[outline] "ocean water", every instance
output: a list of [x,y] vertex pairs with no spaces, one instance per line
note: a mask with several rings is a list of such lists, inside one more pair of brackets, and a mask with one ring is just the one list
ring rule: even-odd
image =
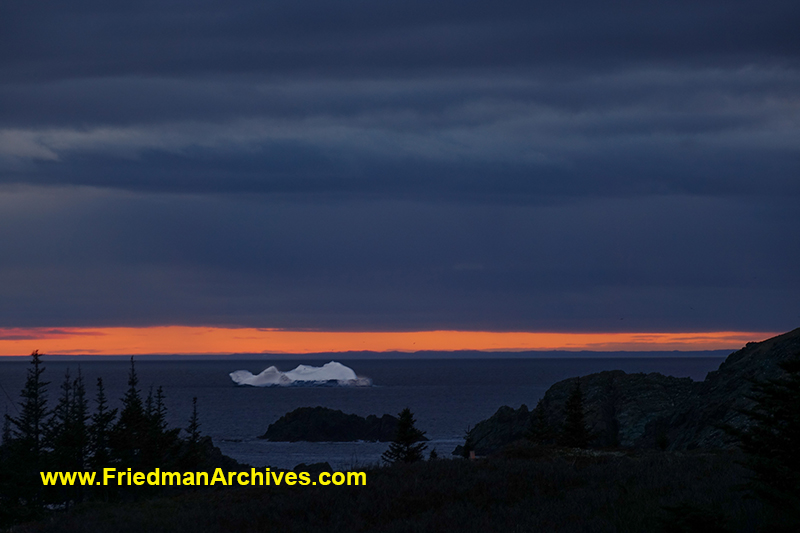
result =
[[[700,381],[723,361],[723,357],[630,357],[475,359],[336,359],[359,374],[373,379],[373,387],[282,387],[260,388],[236,386],[227,375],[234,370],[248,370],[256,374],[272,364],[285,372],[300,364],[320,366],[331,359],[319,360],[142,360],[135,363],[143,396],[160,386],[164,388],[169,422],[174,427],[185,427],[191,412],[192,398],[196,396],[202,433],[210,436],[225,454],[250,465],[290,468],[299,463],[327,461],[337,470],[380,462],[380,455],[389,446],[385,443],[273,443],[256,438],[282,415],[299,407],[323,406],[363,416],[371,414],[395,414],[407,406],[414,412],[418,427],[429,436],[428,450],[435,448],[440,456],[448,456],[455,446],[462,443],[466,429],[491,416],[501,405],[533,407],[551,385],[565,378],[616,369],[628,372],[656,372]],[[72,361],[44,359],[51,408],[56,403],[60,384],[68,367],[73,377],[80,367],[93,410],[97,376],[102,378],[112,407],[118,407],[127,385],[129,361],[122,359]],[[0,358],[0,408],[14,417],[29,363],[27,359],[10,361]]]

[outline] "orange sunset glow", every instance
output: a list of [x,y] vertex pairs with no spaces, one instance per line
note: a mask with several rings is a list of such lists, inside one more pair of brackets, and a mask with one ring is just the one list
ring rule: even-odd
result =
[[583,350],[608,351],[696,350],[738,349],[748,342],[766,339],[777,334],[768,332],[615,333],[496,332],[476,331],[364,332],[293,331],[270,329],[168,326],[139,328],[0,328],[0,356],[28,355],[34,349],[49,354],[131,355],[166,354],[304,353],[360,351],[394,351],[411,352],[423,350],[449,351],[464,350],[497,351],[554,350],[577,351]]

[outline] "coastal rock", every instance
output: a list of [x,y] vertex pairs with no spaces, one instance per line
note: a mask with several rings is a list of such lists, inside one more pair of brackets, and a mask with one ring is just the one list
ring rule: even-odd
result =
[[[655,438],[646,433],[648,424],[672,413],[689,399],[696,384],[689,378],[675,378],[656,373],[644,374],[628,374],[620,370],[603,372],[561,381],[550,387],[541,401],[545,423],[553,437],[559,432],[565,416],[565,405],[576,383],[580,383],[583,396],[585,420],[592,436],[590,445],[594,447],[634,447],[655,446]],[[518,410],[504,405],[492,417],[479,423],[467,434],[478,456],[491,453],[516,440],[524,438],[533,413],[523,404]],[[459,445],[452,454],[460,455],[464,449]]]
[[[721,428],[726,425],[741,429],[748,424],[748,419],[740,410],[752,407],[753,403],[749,398],[752,382],[778,378],[784,373],[778,363],[800,354],[800,328],[759,343],[750,343],[727,358],[718,369],[709,373],[703,382],[695,382],[688,378],[676,378],[656,373],[644,374],[628,374],[622,371],[607,371],[564,380],[552,385],[540,401],[545,425],[554,436],[563,424],[566,402],[577,381],[581,387],[586,424],[592,435],[591,447],[654,448],[658,447],[679,450],[726,448],[735,447],[735,440]],[[503,407],[491,418],[477,424],[469,436],[478,453],[490,453],[524,436],[523,418],[527,412]]]
[[784,373],[778,363],[800,355],[800,327],[790,332],[761,342],[748,343],[745,347],[729,356],[716,371],[709,372],[705,380],[697,385],[693,396],[674,413],[654,423],[648,430],[648,436],[659,434],[667,436],[670,449],[685,450],[700,448],[730,448],[735,446],[735,439],[726,433],[720,426],[727,425],[737,428],[745,428],[750,421],[740,410],[752,408],[754,402],[747,397],[751,394],[752,382],[780,378]]
[[[508,406],[501,406],[496,413],[489,418],[480,422],[468,432],[474,451],[479,455],[484,455],[499,448],[507,443],[523,438],[529,422],[530,414],[527,406],[523,404],[519,409],[514,409]],[[453,455],[463,455],[463,447],[459,446],[453,451]]]
[[[240,470],[248,465],[239,462],[234,459],[223,454],[220,448],[215,446],[210,436],[201,436],[198,441],[195,449],[191,450],[189,442],[183,441],[180,442],[176,451],[177,458],[190,458],[191,469],[200,470],[212,471],[217,468],[220,468],[227,472]],[[178,459],[181,461],[187,459]]]
[[303,407],[291,411],[269,426],[266,432],[260,438],[272,441],[295,442],[299,441],[318,442],[332,442],[371,441],[388,442],[394,439],[398,419],[385,413],[381,418],[371,414],[366,418],[353,414],[346,414],[341,411],[322,407]]
[[565,404],[574,387],[575,382],[579,382],[583,396],[585,420],[592,437],[590,447],[655,447],[658,435],[652,435],[647,432],[648,425],[674,413],[689,401],[696,389],[697,383],[688,378],[678,378],[655,373],[640,373],[628,374],[620,370],[602,372],[581,377],[564,380],[553,385],[546,393],[542,401],[547,425],[557,432],[560,428],[565,416]]

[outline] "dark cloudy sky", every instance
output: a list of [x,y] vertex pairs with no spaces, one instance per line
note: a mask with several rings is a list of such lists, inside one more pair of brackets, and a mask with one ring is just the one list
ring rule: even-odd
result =
[[4,0],[0,6],[0,327],[207,325],[341,330],[682,331],[716,330],[781,331],[800,326],[800,2],[788,1],[401,1],[38,1]]

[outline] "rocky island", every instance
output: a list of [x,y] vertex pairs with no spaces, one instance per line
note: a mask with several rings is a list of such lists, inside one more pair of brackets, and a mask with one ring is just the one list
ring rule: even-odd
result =
[[386,414],[382,416],[370,415],[365,418],[354,414],[346,414],[339,410],[335,410],[318,406],[298,408],[286,414],[269,426],[266,432],[258,438],[272,441],[295,442],[299,441],[318,442],[349,442],[356,441],[389,442],[393,440],[398,422],[396,417]]

